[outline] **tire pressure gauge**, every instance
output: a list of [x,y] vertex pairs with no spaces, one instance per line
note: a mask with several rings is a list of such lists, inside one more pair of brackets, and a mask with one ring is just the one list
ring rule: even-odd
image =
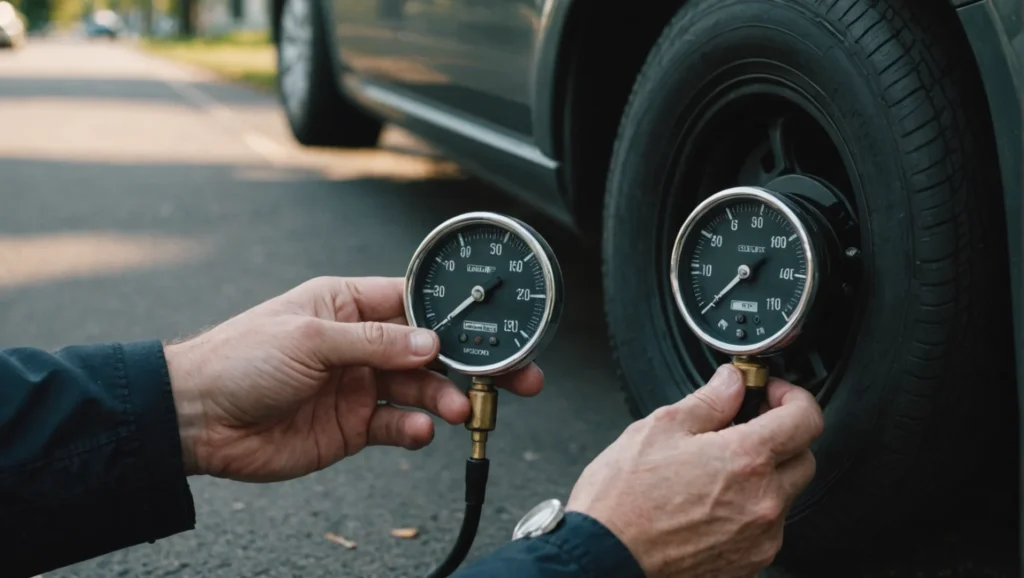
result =
[[472,452],[466,466],[466,510],[458,538],[447,558],[430,574],[430,578],[446,577],[459,566],[471,547],[480,519],[489,467],[486,452],[488,436],[496,427],[498,395],[492,377],[527,367],[552,338],[560,318],[562,306],[562,275],[557,259],[547,242],[533,229],[519,220],[490,212],[475,212],[461,215],[444,222],[429,234],[416,250],[408,268],[405,281],[405,306],[408,325],[434,330],[440,339],[439,361],[451,369],[473,377],[468,393],[471,411],[465,425],[472,435]]
[[671,258],[671,285],[676,304],[690,329],[708,346],[735,357],[733,362],[744,372],[751,400],[738,421],[745,421],[757,413],[768,377],[766,366],[758,357],[774,354],[794,342],[801,334],[813,308],[823,272],[828,269],[828,254],[825,243],[825,227],[814,209],[798,198],[756,187],[736,187],[716,193],[701,203],[685,221],[677,236]]
[[476,212],[461,215],[446,221],[429,234],[416,251],[406,274],[406,313],[410,325],[431,329],[438,334],[441,344],[439,360],[454,371],[473,376],[493,376],[526,367],[549,342],[555,331],[561,314],[562,276],[556,257],[546,241],[529,226],[515,219],[494,213]]

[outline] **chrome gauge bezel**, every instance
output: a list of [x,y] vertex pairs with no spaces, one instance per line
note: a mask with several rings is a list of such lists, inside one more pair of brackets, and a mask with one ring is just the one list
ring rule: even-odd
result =
[[[670,282],[676,305],[690,330],[707,345],[729,355],[768,355],[792,343],[801,333],[808,319],[808,313],[814,300],[818,287],[820,253],[817,245],[813,242],[810,231],[801,210],[790,201],[778,194],[758,187],[741,186],[723,190],[712,195],[698,205],[687,218],[677,234],[670,262]],[[704,331],[697,322],[697,316],[689,310],[683,298],[679,272],[683,249],[689,240],[689,236],[696,232],[696,224],[706,215],[717,207],[738,200],[752,200],[762,202],[777,211],[789,221],[795,230],[807,258],[807,277],[804,282],[803,293],[787,323],[778,331],[757,342],[746,345],[733,345],[720,340]]]
[[440,354],[437,359],[447,367],[463,374],[473,376],[498,375],[520,369],[530,364],[552,338],[561,316],[562,273],[556,257],[547,242],[533,229],[516,219],[493,212],[470,212],[452,218],[442,223],[427,235],[416,250],[406,272],[404,293],[406,318],[409,325],[422,328],[430,328],[416,317],[413,306],[415,280],[428,254],[438,245],[465,228],[482,225],[497,227],[510,232],[523,240],[533,253],[541,267],[547,298],[542,316],[537,329],[524,346],[512,356],[497,362],[484,365],[469,365]]

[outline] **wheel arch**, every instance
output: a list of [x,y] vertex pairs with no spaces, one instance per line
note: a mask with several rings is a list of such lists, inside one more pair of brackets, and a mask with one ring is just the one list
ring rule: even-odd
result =
[[[1021,406],[1018,411],[1024,415],[1024,362],[1022,350],[1024,343],[1024,238],[1024,224],[1022,220],[1024,181],[1020,161],[1024,156],[1024,143],[1021,138],[1024,127],[1024,72],[1021,67],[1024,62],[1024,47],[1012,37],[1022,35],[1020,24],[1024,9],[1019,2],[999,0],[953,0],[958,4],[957,14],[973,51],[977,68],[982,80],[992,119],[1000,119],[993,126],[1000,169],[1008,246],[1014,325],[1018,395]],[[1024,441],[1024,429],[1021,434]]]

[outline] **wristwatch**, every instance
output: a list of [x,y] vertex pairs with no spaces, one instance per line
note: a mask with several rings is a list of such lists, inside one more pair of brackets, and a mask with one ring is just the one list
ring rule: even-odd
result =
[[555,530],[565,516],[565,510],[563,504],[557,499],[549,499],[540,503],[528,512],[517,524],[512,535],[512,540],[536,537],[548,534]]

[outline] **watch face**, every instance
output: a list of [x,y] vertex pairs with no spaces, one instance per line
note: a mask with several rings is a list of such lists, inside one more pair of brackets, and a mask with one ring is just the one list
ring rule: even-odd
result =
[[517,525],[513,533],[513,540],[529,537],[534,537],[546,534],[552,531],[564,517],[564,509],[561,502],[556,499],[549,499],[537,505],[525,515]]

